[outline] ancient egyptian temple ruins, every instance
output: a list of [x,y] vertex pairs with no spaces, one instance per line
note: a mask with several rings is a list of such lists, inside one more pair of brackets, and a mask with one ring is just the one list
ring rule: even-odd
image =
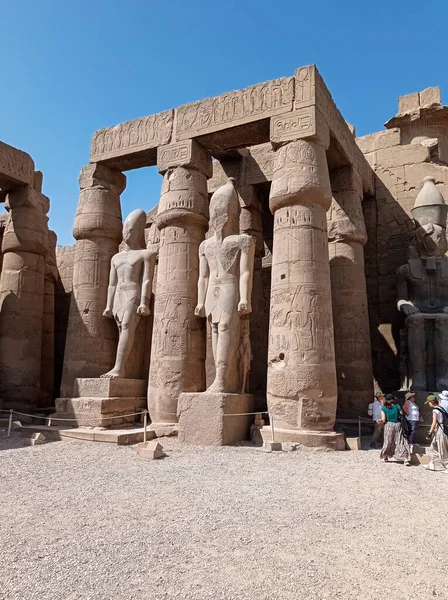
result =
[[[89,164],[81,169],[79,201],[73,231],[75,245],[55,250],[56,238],[47,225],[48,199],[41,193],[42,179],[28,155],[5,144],[0,145],[0,196],[8,211],[0,217],[2,240],[0,292],[0,408],[31,411],[55,406],[53,419],[74,418],[79,426],[116,427],[137,419],[132,415],[147,406],[152,428],[162,434],[177,431],[182,442],[225,444],[248,438],[255,412],[269,411],[277,440],[338,449],[345,447],[336,421],[363,416],[375,390],[438,390],[448,388],[448,279],[445,202],[448,198],[448,108],[441,105],[439,88],[431,88],[399,98],[398,112],[382,131],[359,138],[341,115],[315,66],[307,66],[286,77],[103,129],[93,135]],[[126,171],[155,165],[161,175],[161,194],[156,209],[152,198],[138,211],[122,216],[120,196],[126,185]],[[270,440],[269,416],[257,416],[253,428],[263,440]]]

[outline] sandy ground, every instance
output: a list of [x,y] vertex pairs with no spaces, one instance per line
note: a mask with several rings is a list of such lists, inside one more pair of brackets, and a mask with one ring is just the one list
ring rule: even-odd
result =
[[307,600],[332,598],[382,600],[448,598],[448,532],[446,510],[448,499],[448,476],[415,467],[381,463],[378,451],[331,453],[265,453],[262,449],[245,446],[221,448],[181,447],[175,438],[162,441],[169,457],[153,462],[137,458],[135,448],[85,442],[61,442],[26,448],[17,434],[8,440],[0,434],[0,596],[1,600],[150,599]]

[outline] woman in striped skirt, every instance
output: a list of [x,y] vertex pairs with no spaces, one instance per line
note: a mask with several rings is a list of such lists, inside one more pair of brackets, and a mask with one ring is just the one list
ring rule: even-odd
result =
[[395,397],[391,394],[387,394],[381,411],[382,419],[377,423],[384,423],[384,441],[380,456],[386,463],[390,458],[394,458],[398,461],[403,461],[405,466],[409,466],[411,457],[409,445],[407,440],[403,433],[400,417],[403,414],[400,406],[395,403]]

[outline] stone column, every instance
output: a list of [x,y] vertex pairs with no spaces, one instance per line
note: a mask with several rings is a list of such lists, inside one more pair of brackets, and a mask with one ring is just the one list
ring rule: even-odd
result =
[[47,199],[30,185],[22,185],[9,192],[6,201],[6,207],[9,212],[5,228],[2,245],[3,263],[0,281],[0,398],[3,402],[2,407],[28,411],[34,409],[37,405],[40,393],[42,322],[43,317],[45,256],[48,250]]
[[106,304],[111,258],[117,252],[122,236],[122,225],[120,195],[125,188],[126,178],[121,172],[98,164],[92,164],[83,168],[79,178],[80,196],[73,231],[76,241],[74,262],[73,285],[65,352],[61,391],[61,396],[70,397],[73,393],[74,378],[95,378],[111,369],[114,364],[117,340],[117,330],[115,322],[102,316]]
[[264,309],[262,261],[264,254],[264,243],[261,216],[261,207],[256,188],[253,184],[237,188],[241,204],[240,223],[240,232],[250,234],[255,239],[255,253],[252,295],[252,312],[250,316],[250,329],[251,351],[252,356],[248,391],[254,395],[255,410],[266,411],[266,389],[268,334],[268,319]]
[[[300,140],[285,143],[276,150],[269,206],[274,214],[274,229],[267,392],[268,407],[274,422],[276,441],[298,442],[306,446],[344,449],[343,435],[332,432],[336,414],[337,394],[330,279],[328,251],[326,213],[331,203],[331,190],[324,146],[317,141]],[[265,427],[262,431],[264,439],[270,439]]]
[[55,284],[58,279],[58,272],[56,260],[56,249],[57,237],[54,231],[49,231],[49,250],[46,256],[45,261],[44,296],[43,310],[42,333],[41,368],[41,391],[39,404],[42,408],[51,406],[53,402],[54,380],[55,336]]
[[353,418],[366,414],[367,408],[373,397],[373,380],[368,309],[364,263],[364,246],[367,240],[367,236],[361,204],[362,194],[362,183],[351,167],[344,167],[331,172],[331,180],[333,196],[332,204],[327,216],[331,280],[335,349],[338,390],[338,417]]
[[193,314],[197,301],[197,286],[199,271],[199,245],[203,241],[208,224],[208,207],[207,180],[212,174],[211,157],[196,141],[188,141],[158,148],[158,168],[163,177],[162,189],[156,222],[160,232],[159,260],[158,266],[148,390],[148,407],[153,426],[177,423],[177,407],[178,397],[181,392],[199,392],[205,390],[205,332],[203,320]]

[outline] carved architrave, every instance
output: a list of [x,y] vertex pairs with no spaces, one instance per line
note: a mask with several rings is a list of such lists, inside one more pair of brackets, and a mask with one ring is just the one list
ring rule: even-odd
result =
[[287,77],[248,87],[242,90],[234,91],[215,97],[184,105],[178,108],[176,112],[176,138],[180,140],[218,131],[275,115],[291,111],[293,107],[294,93],[294,77]]
[[28,184],[33,185],[34,179],[34,163],[29,155],[7,144],[0,142],[0,187],[9,188],[11,183]]
[[138,119],[122,123],[115,126],[99,130],[93,135],[92,140],[90,158],[90,162],[98,162],[104,160],[127,155],[132,153],[150,149],[169,143],[172,134],[174,110],[169,110],[164,112]]

